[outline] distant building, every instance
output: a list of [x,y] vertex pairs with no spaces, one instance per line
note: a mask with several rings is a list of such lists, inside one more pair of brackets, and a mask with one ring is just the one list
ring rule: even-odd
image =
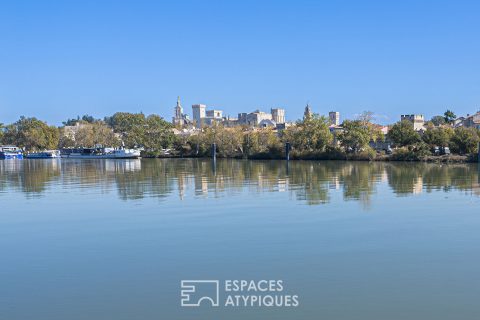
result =
[[195,126],[198,128],[201,128],[203,124],[203,121],[206,116],[206,105],[202,104],[194,104],[196,105],[192,105],[193,122],[194,121],[195,122]]
[[190,123],[190,119],[189,119],[188,115],[183,113],[183,109],[181,105],[180,98],[181,97],[177,97],[177,103],[175,108],[174,109],[174,116],[172,120],[172,123],[175,125],[179,125],[181,126],[186,125]]
[[219,110],[207,110],[206,112],[206,116],[207,118],[211,118],[221,120],[223,117],[223,111]]
[[278,123],[285,123],[285,109],[272,109],[270,113],[265,112],[258,110],[253,111],[255,112],[245,113],[238,113],[238,124],[242,125],[246,125],[252,127],[258,127],[263,120],[271,120],[277,123],[274,119],[274,115],[280,122]]
[[332,111],[330,112],[329,113],[329,119],[331,124],[337,126],[341,125],[340,124],[340,113],[338,112]]
[[[239,125],[254,127],[269,127],[271,126],[276,127],[281,124],[285,124],[285,109],[279,108],[272,108],[270,113],[264,112],[259,110],[249,113],[239,113],[237,118],[223,115],[223,111],[218,109],[213,109],[207,110],[207,106],[202,104],[196,104],[192,106],[193,120],[198,128],[205,126],[210,126],[216,123],[220,123],[226,127],[233,127]],[[264,120],[273,122],[264,122],[260,124]]]
[[197,128],[200,128],[204,126],[210,126],[216,123],[222,123],[228,119],[223,117],[223,111],[218,109],[206,110],[207,106],[203,104],[196,104],[192,106],[193,119]]
[[313,114],[310,106],[308,105],[310,104],[307,104],[304,111],[304,120],[311,118]]
[[401,121],[402,121],[406,120],[411,122],[415,131],[425,130],[425,125],[424,127],[425,122],[424,120],[424,116],[419,114],[413,114],[409,115],[401,115]]
[[251,126],[258,126],[259,123],[263,120],[272,120],[272,114],[267,113],[262,111],[256,110],[257,111],[247,114],[247,124]]
[[[462,116],[454,120],[454,124],[453,122],[454,127],[464,126],[464,122],[466,118]],[[469,116],[468,114],[467,117]]]
[[277,126],[277,125],[276,121],[268,119],[261,120],[258,126],[262,128],[276,128]]
[[285,123],[285,109],[277,108],[272,108],[271,110],[272,120],[278,124],[283,123]]
[[455,127],[463,126],[469,128],[475,128],[480,129],[480,111],[478,111],[478,112],[472,115],[468,115],[465,117],[461,117],[457,119],[456,119],[454,123]]
[[234,127],[240,124],[238,118],[230,117],[231,116],[227,116],[223,118],[222,124],[226,127]]
[[246,125],[247,123],[247,113],[240,113],[238,114],[237,123],[240,125]]

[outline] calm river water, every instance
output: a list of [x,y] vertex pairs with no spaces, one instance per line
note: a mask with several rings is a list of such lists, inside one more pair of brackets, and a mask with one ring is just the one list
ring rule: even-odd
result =
[[[480,319],[480,178],[477,164],[439,165],[416,163],[321,162],[295,161],[288,165],[283,161],[218,160],[215,167],[209,160],[184,159],[146,160],[44,160],[0,161],[0,319],[16,320],[193,319],[254,319],[405,320]],[[299,307],[225,307],[222,301],[226,294],[221,284],[227,279],[282,280],[284,289],[281,294],[299,295]],[[220,284],[220,306],[181,307],[181,281],[192,279],[218,280]]]

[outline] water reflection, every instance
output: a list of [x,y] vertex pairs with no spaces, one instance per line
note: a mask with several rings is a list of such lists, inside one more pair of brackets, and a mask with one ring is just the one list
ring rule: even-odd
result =
[[145,159],[139,160],[45,160],[0,161],[0,195],[13,191],[22,191],[28,198],[41,196],[55,185],[65,189],[82,188],[102,193],[116,191],[120,199],[127,200],[141,199],[145,197],[155,197],[161,199],[176,193],[181,200],[187,197],[221,197],[244,193],[277,192],[288,192],[297,200],[313,205],[330,202],[333,191],[341,192],[344,200],[360,201],[363,205],[368,207],[379,186],[385,186],[398,196],[407,196],[424,192],[440,191],[447,192],[454,190],[480,195],[480,184],[479,168],[476,164],[442,165],[419,163],[378,163],[325,161],[321,162],[305,161],[267,161],[217,160],[214,166],[210,160],[202,159]]

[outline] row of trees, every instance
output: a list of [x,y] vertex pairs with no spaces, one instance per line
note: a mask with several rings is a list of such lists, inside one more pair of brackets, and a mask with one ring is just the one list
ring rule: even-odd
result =
[[[344,149],[348,153],[356,154],[373,152],[369,146],[370,141],[384,140],[384,137],[380,130],[367,119],[361,119],[343,122],[343,132],[335,134],[331,131],[329,119],[317,114],[300,121],[297,121],[296,125],[287,128],[279,134],[271,128],[266,128],[254,130],[240,127],[226,128],[220,125],[215,125],[206,128],[196,134],[182,137],[176,140],[175,145],[181,155],[208,156],[213,142],[217,145],[218,155],[222,157],[276,158],[282,157],[285,143],[290,142],[294,156],[299,158],[312,157],[328,158],[334,155],[345,157]],[[335,147],[334,139],[343,148]]]
[[418,150],[423,150],[426,154],[430,153],[433,147],[448,147],[455,153],[462,154],[477,153],[478,144],[480,141],[480,131],[474,128],[457,127],[455,129],[450,126],[441,126],[435,127],[432,125],[428,126],[426,131],[421,134],[414,129],[410,121],[405,120],[395,124],[389,131],[388,136],[395,145],[402,147],[412,147]]
[[120,146],[131,147],[143,147],[147,150],[154,152],[173,145],[175,138],[172,125],[156,114],[147,116],[141,113],[136,114],[128,113],[115,113],[113,116],[100,120],[87,115],[65,121],[62,127],[49,126],[46,122],[33,118],[22,117],[14,123],[5,126],[0,123],[0,143],[16,145],[28,151],[74,147],[92,147],[99,145],[116,147]]
[[[378,126],[372,123],[372,113],[365,112],[355,120],[345,120],[342,124],[342,130],[335,132],[331,131],[329,120],[324,116],[313,115],[297,122],[295,126],[288,127],[280,133],[268,128],[254,130],[244,127],[226,128],[220,125],[213,125],[191,135],[174,135],[173,126],[157,115],[146,116],[142,113],[133,113],[119,112],[102,120],[86,115],[81,118],[67,120],[62,127],[57,128],[35,118],[21,117],[17,122],[5,126],[0,123],[0,144],[14,144],[28,151],[73,147],[92,147],[96,145],[110,146],[143,147],[149,156],[158,155],[164,148],[172,148],[181,156],[208,156],[213,143],[217,144],[218,154],[222,157],[278,158],[283,154],[284,144],[288,141],[292,147],[294,157],[304,158],[315,157],[330,158],[361,155],[370,158],[375,157],[376,152],[369,146],[371,142],[382,142],[386,139],[395,146],[415,152],[419,155],[428,155],[435,146],[450,147],[453,152],[463,154],[476,153],[480,135],[477,129],[460,127],[455,129],[447,125],[434,126],[432,122],[423,134],[414,130],[412,123],[408,121],[402,121],[393,125],[385,137]],[[450,110],[444,114],[444,121],[451,121],[454,116]]]
[[[371,142],[384,142],[398,148],[400,153],[405,150],[413,153],[416,157],[431,155],[434,147],[449,147],[456,154],[468,154],[477,152],[480,139],[480,131],[473,128],[458,127],[454,129],[451,125],[436,126],[430,123],[426,131],[421,133],[415,130],[411,122],[406,120],[394,124],[387,135],[383,134],[379,126],[371,123],[371,113],[365,113],[356,120],[347,120],[342,123],[342,129],[337,132],[331,132],[328,118],[316,115],[297,122],[295,126],[289,127],[279,134],[269,128],[254,130],[239,127],[233,128],[225,128],[218,125],[206,128],[198,134],[182,137],[176,141],[176,149],[183,155],[209,156],[211,143],[216,143],[219,156],[230,157],[246,157],[279,158],[283,153],[283,147],[286,142],[291,143],[294,157],[305,158],[343,158],[347,157],[374,158],[377,154],[370,146]],[[444,121],[451,121],[452,116],[451,111],[446,111]]]

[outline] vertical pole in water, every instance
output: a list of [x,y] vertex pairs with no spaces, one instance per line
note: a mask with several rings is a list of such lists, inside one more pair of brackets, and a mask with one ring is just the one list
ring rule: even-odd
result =
[[286,165],[286,174],[288,177],[289,173],[289,166],[290,154],[291,144],[288,142],[286,142],[285,145],[285,149]]
[[211,146],[211,150],[212,164],[212,170],[215,175],[216,173],[216,145],[214,142]]
[[214,142],[211,146],[211,157],[214,159],[212,160],[216,160],[216,145]]

